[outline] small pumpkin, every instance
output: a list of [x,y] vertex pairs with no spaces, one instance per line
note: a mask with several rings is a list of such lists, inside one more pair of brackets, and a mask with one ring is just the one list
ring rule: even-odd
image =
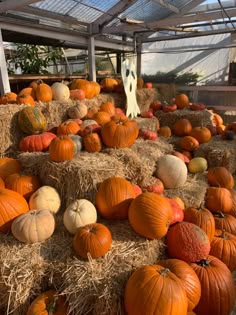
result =
[[53,95],[53,93],[51,87],[49,85],[45,83],[41,80],[40,79],[37,83],[36,94],[36,98],[38,101],[47,102],[48,102],[52,101]]
[[84,145],[84,147],[86,151],[91,153],[94,152],[100,152],[102,149],[102,142],[100,136],[96,133],[90,132],[89,134],[85,135],[83,139]]
[[107,103],[102,103],[100,107],[100,111],[106,112],[111,116],[115,115],[115,105],[111,102],[105,102]]
[[135,193],[135,197],[136,197],[141,194],[142,194],[142,190],[140,186],[136,184],[134,184],[132,185]]
[[85,98],[85,92],[81,89],[73,89],[75,90],[70,90],[70,98],[76,100],[84,100]]
[[206,159],[202,157],[195,157],[190,160],[188,164],[188,170],[189,172],[194,174],[197,173],[201,173],[207,170],[208,166],[208,163]]
[[198,144],[209,142],[211,138],[211,133],[207,127],[194,127],[189,134],[191,136],[195,138],[200,143]]
[[13,92],[8,92],[6,93],[2,96],[0,98],[0,104],[16,104],[17,94]]
[[175,200],[171,198],[167,198],[167,199],[169,202],[172,208],[173,215],[170,224],[171,225],[176,224],[174,223],[179,222],[183,221],[184,217],[184,213],[182,208],[180,206]]
[[34,135],[30,135],[25,137],[20,140],[19,147],[20,151],[27,152],[40,152],[48,150],[49,146],[51,142],[56,136],[54,133],[50,132],[43,132],[45,133]]
[[70,92],[69,87],[65,84],[61,82],[54,82],[51,86],[52,94],[52,98],[53,100],[64,101],[68,100],[70,96]]
[[71,138],[74,144],[75,150],[75,155],[78,155],[81,151],[83,147],[83,141],[81,136],[77,135],[69,135],[71,134],[67,135]]
[[91,107],[89,107],[87,111],[86,118],[87,119],[93,119],[94,114],[98,112],[99,111],[95,108]]
[[223,123],[224,123],[222,118],[219,114],[215,113],[214,113],[211,118],[213,124],[217,126],[223,125]]
[[25,88],[24,88],[19,92],[17,96],[26,95],[30,95],[34,100],[36,99],[35,90],[31,87],[30,86]]
[[170,138],[172,134],[171,131],[170,127],[166,126],[162,126],[158,131],[158,135],[161,137],[168,138]]
[[57,129],[57,134],[60,135],[67,135],[72,134],[74,135],[78,133],[80,129],[80,126],[74,121],[65,121],[60,124]]
[[231,194],[229,190],[225,188],[209,187],[208,187],[206,192],[205,201],[207,209],[208,209],[212,212],[216,212],[221,211],[225,213],[229,213],[231,211],[233,204],[232,198]]
[[98,111],[98,112],[94,114],[93,119],[94,120],[100,125],[103,126],[108,122],[112,119],[111,118],[110,114],[104,111]]
[[53,139],[50,144],[49,147],[49,156],[52,161],[57,162],[61,162],[69,160],[72,160],[75,154],[75,148],[73,140],[68,136],[66,135],[62,135],[64,136],[59,136]]
[[28,106],[19,111],[18,116],[18,122],[20,129],[24,132],[28,134],[37,134],[41,133],[45,131],[47,127],[47,123],[46,119],[41,110],[37,107]]
[[81,119],[85,117],[87,115],[88,109],[86,105],[82,103],[78,104],[78,105],[68,108],[67,113],[70,118],[77,119]]
[[189,99],[187,95],[183,93],[182,93],[178,95],[176,95],[175,100],[176,106],[177,104],[178,109],[182,109],[188,106],[189,106]]
[[179,120],[175,122],[172,128],[173,134],[180,137],[184,136],[189,135],[192,129],[192,125],[190,121],[188,119],[182,118],[184,119],[179,119]]
[[4,180],[5,180],[7,176],[14,173],[18,173],[20,172],[22,167],[20,162],[17,160],[13,158],[5,157],[1,158],[0,159],[0,177]]
[[83,258],[88,258],[88,254],[90,254],[92,258],[98,258],[105,255],[110,249],[112,241],[112,236],[110,230],[104,225],[100,223],[95,223],[93,224],[89,224],[82,227],[77,230],[73,238],[73,247],[77,255]]
[[30,94],[21,94],[17,96],[17,101],[16,99],[17,104],[25,104],[31,106],[35,106],[35,102],[33,98]]
[[150,140],[154,141],[158,138],[158,134],[154,131],[152,131],[148,129],[143,127],[144,128],[140,128],[139,131],[139,137],[143,138],[145,140]]
[[207,177],[208,181],[208,182],[211,186],[220,187],[224,188],[231,189],[234,187],[234,179],[232,175],[225,167],[221,166],[217,167],[212,167],[208,169]]
[[199,143],[197,139],[191,136],[185,136],[183,137],[182,137],[179,143],[180,147],[183,149],[191,152],[192,151],[199,146]]
[[154,178],[154,182],[153,183],[149,185],[144,187],[144,191],[145,190],[149,192],[153,192],[158,194],[162,194],[164,191],[164,185],[162,181],[158,178]]
[[117,87],[118,83],[116,80],[117,79],[111,78],[105,78],[100,82],[100,86],[101,85],[103,90],[106,92],[112,92],[116,85]]

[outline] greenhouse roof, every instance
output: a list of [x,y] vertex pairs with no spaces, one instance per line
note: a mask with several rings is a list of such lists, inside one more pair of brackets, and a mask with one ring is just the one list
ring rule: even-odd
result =
[[206,1],[198,0],[124,0],[28,0],[1,0],[0,5],[0,25],[4,41],[32,43],[70,47],[85,48],[88,43],[88,37],[94,36],[97,48],[113,50],[132,50],[134,42],[147,42],[199,36],[223,33],[236,32],[236,0],[210,0]]

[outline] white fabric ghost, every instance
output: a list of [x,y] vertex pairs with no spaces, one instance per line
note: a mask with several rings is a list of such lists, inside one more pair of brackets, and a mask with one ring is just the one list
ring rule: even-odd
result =
[[127,117],[131,116],[131,118],[137,117],[138,114],[140,114],[140,109],[137,103],[136,94],[137,83],[136,64],[135,60],[136,58],[132,57],[134,58],[125,59],[122,63],[121,72],[124,88],[126,94],[127,100],[127,104],[126,115]]

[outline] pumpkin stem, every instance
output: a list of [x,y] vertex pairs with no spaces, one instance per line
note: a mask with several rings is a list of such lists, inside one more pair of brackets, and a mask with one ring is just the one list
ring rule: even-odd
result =
[[211,262],[206,259],[203,259],[200,261],[196,263],[202,267],[208,267],[210,263]]
[[220,211],[219,211],[214,214],[214,215],[220,218],[225,218],[225,215]]
[[54,296],[51,302],[46,305],[46,310],[48,311],[48,315],[54,315],[52,314],[56,313],[57,309],[57,306],[58,296]]
[[224,228],[221,232],[221,235],[219,237],[224,239],[227,240],[228,238],[225,234],[225,233],[226,232]]
[[158,270],[158,273],[163,276],[166,277],[170,271],[168,268],[163,268],[165,269]]

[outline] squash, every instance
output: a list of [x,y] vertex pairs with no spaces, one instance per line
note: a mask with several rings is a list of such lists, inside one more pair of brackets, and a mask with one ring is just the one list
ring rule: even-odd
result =
[[53,100],[64,101],[68,100],[70,96],[70,91],[68,86],[61,82],[55,82],[51,85],[52,95]]
[[93,121],[94,119],[97,123],[98,124],[102,126],[103,126],[112,119],[111,118],[111,117],[109,113],[104,111],[100,111],[96,112],[93,116]]
[[17,104],[21,104],[19,105],[23,104],[31,106],[35,106],[35,102],[33,98],[30,94],[22,94],[18,95],[16,100]]
[[11,227],[11,231],[14,237],[18,240],[24,243],[31,244],[35,243],[42,242],[50,238],[54,231],[55,227],[55,220],[53,214],[48,210],[31,210],[26,213],[19,216],[14,220]]
[[17,94],[13,92],[8,92],[6,93],[2,96],[0,98],[0,104],[16,104]]
[[84,199],[77,199],[72,202],[66,209],[63,216],[63,222],[66,228],[71,234],[75,234],[78,228],[79,228],[88,224],[91,224],[96,223],[97,219],[97,213],[96,209],[92,203],[88,200]]
[[111,102],[105,102],[107,103],[102,103],[99,110],[102,111],[106,112],[111,116],[115,115],[115,105]]
[[78,155],[81,151],[83,147],[83,144],[82,137],[78,135],[69,135],[71,134],[67,135],[71,138],[74,144],[75,148],[75,155]]
[[206,159],[202,157],[195,157],[190,160],[188,164],[188,170],[189,172],[194,174],[197,173],[201,173],[207,170],[208,166],[208,163]]
[[27,152],[40,152],[48,150],[49,146],[51,142],[56,136],[54,133],[50,132],[45,132],[41,134],[31,135],[25,137],[20,140],[19,147],[20,151]]
[[47,127],[47,123],[46,119],[41,110],[37,107],[28,106],[19,111],[18,116],[18,124],[21,130],[26,133],[29,134],[37,134],[41,133],[45,131]]
[[103,91],[108,92],[114,91],[113,90],[115,87],[116,86],[118,85],[118,81],[117,83],[116,79],[110,78],[104,78],[100,83],[100,84],[102,87]]
[[30,86],[25,88],[24,88],[19,92],[17,96],[20,97],[18,96],[25,95],[30,95],[34,100],[36,99],[35,90],[31,87]]
[[97,133],[93,133],[92,130],[89,134],[85,135],[83,139],[84,145],[84,147],[86,151],[91,153],[96,152],[100,152],[102,149],[102,142],[100,137]]
[[216,212],[218,213],[214,213],[214,217],[216,229],[223,230],[221,231],[225,231],[231,234],[236,235],[236,218],[233,216],[229,214],[224,213],[220,212]]
[[70,90],[70,98],[74,100],[84,100],[85,98],[85,92],[81,89],[77,89],[73,90]]
[[170,127],[166,126],[162,126],[158,131],[158,135],[161,137],[168,138],[170,138],[172,134],[171,131]]

